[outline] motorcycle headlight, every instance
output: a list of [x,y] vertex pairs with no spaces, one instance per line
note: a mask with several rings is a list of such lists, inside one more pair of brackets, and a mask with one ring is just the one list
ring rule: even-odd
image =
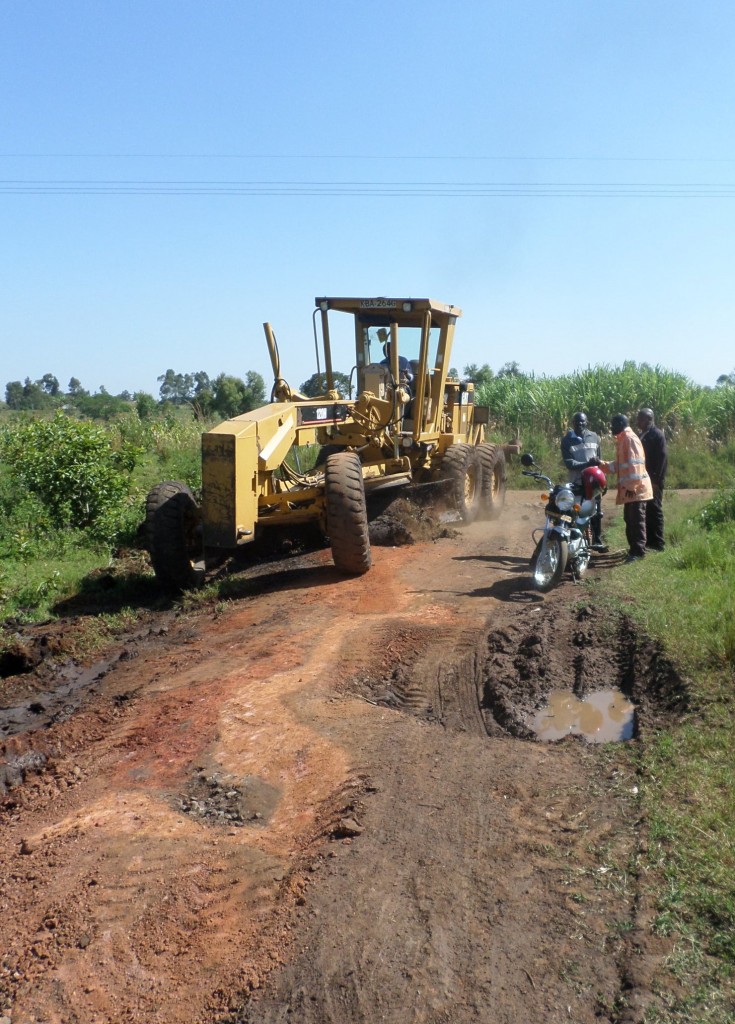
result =
[[571,511],[575,502],[575,496],[571,488],[561,487],[555,496],[555,502],[559,510],[566,513]]

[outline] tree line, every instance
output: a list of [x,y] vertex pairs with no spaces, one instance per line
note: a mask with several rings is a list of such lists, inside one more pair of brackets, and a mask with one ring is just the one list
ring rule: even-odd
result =
[[[475,383],[479,401],[490,406],[497,421],[516,428],[537,426],[560,430],[570,415],[570,404],[599,414],[601,424],[611,408],[626,410],[639,391],[642,404],[654,406],[658,419],[669,419],[672,430],[677,423],[699,421],[710,427],[717,438],[732,434],[735,372],[720,375],[714,388],[696,386],[681,374],[645,364],[625,363],[622,368],[599,366],[557,378],[538,377],[522,372],[517,362],[508,362],[495,373],[488,364],[464,366],[463,377]],[[70,410],[85,418],[109,420],[134,408],[143,420],[171,406],[189,406],[199,419],[229,418],[262,406],[267,400],[264,378],[256,371],[248,371],[244,379],[224,373],[211,377],[204,371],[181,373],[169,368],[158,377],[159,399],[144,391],[110,394],[103,385],[94,395],[84,388],[78,378],[72,376],[64,392],[55,374],[47,373],[37,380],[11,381],[5,387],[6,408],[17,411]],[[315,373],[298,388],[305,397],[316,398],[326,392],[326,374]],[[335,370],[332,383],[342,395],[348,396],[354,383],[349,376]],[[457,370],[451,369],[450,376],[458,377]]]
[[223,372],[212,378],[205,371],[182,373],[168,369],[156,379],[160,385],[158,399],[149,393],[141,391],[131,393],[125,390],[113,396],[102,385],[96,393],[90,393],[75,376],[70,379],[66,390],[62,389],[58,379],[53,373],[47,373],[37,380],[11,381],[5,385],[5,403],[8,409],[19,411],[48,411],[56,409],[70,409],[87,418],[109,419],[134,407],[142,420],[169,406],[190,405],[196,414],[204,418],[228,418],[257,408],[266,402],[265,383],[261,375],[249,370],[243,379]]

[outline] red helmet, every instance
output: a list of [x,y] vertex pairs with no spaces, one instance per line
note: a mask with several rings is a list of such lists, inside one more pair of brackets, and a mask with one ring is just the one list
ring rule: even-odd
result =
[[598,495],[606,492],[607,488],[606,477],[602,470],[598,467],[589,467],[582,471],[582,480],[585,498],[589,499]]

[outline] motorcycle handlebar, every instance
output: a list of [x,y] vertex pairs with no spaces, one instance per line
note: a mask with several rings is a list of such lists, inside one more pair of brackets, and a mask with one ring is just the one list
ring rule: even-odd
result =
[[522,475],[545,481],[550,489],[553,489],[553,484],[550,478],[543,474],[535,471],[523,470]]

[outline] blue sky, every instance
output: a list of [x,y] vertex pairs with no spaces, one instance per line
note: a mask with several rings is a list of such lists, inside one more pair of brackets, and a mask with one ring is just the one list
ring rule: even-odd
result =
[[524,371],[555,375],[591,365],[647,361],[709,385],[735,368],[735,143],[734,6],[728,2],[636,0],[353,2],[137,0],[1,0],[0,13],[0,383],[53,372],[63,385],[74,375],[90,390],[159,392],[156,378],[166,370],[271,374],[261,324],[270,320],[277,334],[284,376],[296,387],[314,371],[311,310],[315,295],[422,296],[462,306],[452,364],[517,362]]

